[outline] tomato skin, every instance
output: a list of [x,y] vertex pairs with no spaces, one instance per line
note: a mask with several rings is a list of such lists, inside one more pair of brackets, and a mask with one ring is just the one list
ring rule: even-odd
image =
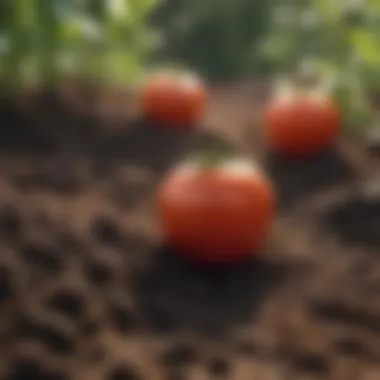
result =
[[296,95],[286,98],[274,98],[267,106],[264,110],[262,122],[265,136],[268,142],[274,150],[287,155],[301,157],[307,157],[315,154],[335,140],[339,132],[340,126],[340,113],[338,107],[331,99],[326,96],[313,94]]
[[153,121],[160,123],[171,125],[177,124],[190,126],[197,122],[203,115],[207,98],[206,90],[202,82],[196,76],[188,75],[171,75],[167,73],[158,73],[146,82],[141,91],[141,107],[146,116]]
[[250,256],[254,250],[260,248],[274,219],[275,209],[275,196],[273,188],[267,179],[256,169],[246,164],[228,162],[220,166],[208,168],[198,164],[181,166],[173,170],[163,182],[157,192],[156,204],[158,218],[167,241],[187,257],[205,263],[231,263],[238,262]]

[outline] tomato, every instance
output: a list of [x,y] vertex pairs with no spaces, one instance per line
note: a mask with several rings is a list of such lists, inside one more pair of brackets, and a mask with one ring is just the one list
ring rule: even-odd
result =
[[141,91],[141,107],[144,114],[150,119],[157,122],[172,125],[178,124],[183,125],[191,125],[197,122],[203,115],[207,98],[205,87],[198,77],[191,75],[177,75],[166,73],[157,73],[146,82]]
[[339,133],[340,125],[340,114],[339,109],[332,99],[327,96],[320,94],[307,94],[290,95],[289,97],[278,97],[271,100],[264,110],[263,117],[263,127],[266,138],[271,147],[281,153],[288,155],[305,157],[315,154],[325,147],[333,142]]
[[156,202],[158,219],[161,225],[163,233],[169,244],[175,247],[187,257],[206,263],[229,263],[238,262],[250,256],[254,250],[260,248],[274,219],[275,207],[275,195],[272,186],[268,180],[258,169],[248,162],[239,160],[231,160],[210,167],[196,162],[181,165],[173,170],[158,188]]

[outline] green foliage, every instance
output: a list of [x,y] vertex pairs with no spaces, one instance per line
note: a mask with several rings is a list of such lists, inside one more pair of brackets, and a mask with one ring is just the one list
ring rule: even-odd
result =
[[320,30],[319,21],[314,10],[310,6],[310,1],[297,0],[289,1],[274,0],[271,15],[268,21],[267,29],[267,33],[257,46],[258,52],[274,70],[281,71],[291,70],[299,61],[300,57],[317,53],[320,47],[318,43]]
[[265,28],[270,9],[270,1],[236,0],[165,0],[154,14],[151,20],[152,24],[161,31],[163,37],[161,46],[156,57],[159,61],[163,59],[185,65],[212,79],[225,79],[250,74],[259,68],[264,69],[256,54],[254,47]]
[[151,33],[146,26],[146,18],[154,5],[156,0],[0,0],[0,76],[15,86],[33,81],[48,83],[54,83],[58,76],[64,74],[73,74],[86,77],[108,80],[131,81],[137,78],[146,55],[153,41]]

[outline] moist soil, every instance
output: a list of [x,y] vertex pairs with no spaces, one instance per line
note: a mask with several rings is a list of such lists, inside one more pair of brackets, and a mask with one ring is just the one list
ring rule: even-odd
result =
[[[0,334],[0,370],[2,379],[195,379],[340,379],[380,379],[380,162],[377,156],[355,137],[343,134],[337,143],[312,159],[297,161],[275,155],[267,150],[258,130],[258,112],[267,95],[266,85],[255,80],[233,85],[213,86],[210,110],[201,124],[192,129],[180,125],[169,127],[143,120],[134,110],[130,95],[119,90],[104,94],[88,88],[26,95],[19,101],[0,99]],[[154,190],[164,174],[178,161],[219,144],[256,161],[267,171],[278,191],[278,215],[271,235],[263,252],[256,252],[251,260],[232,268],[220,270],[200,267],[183,259],[162,241],[154,216]]]

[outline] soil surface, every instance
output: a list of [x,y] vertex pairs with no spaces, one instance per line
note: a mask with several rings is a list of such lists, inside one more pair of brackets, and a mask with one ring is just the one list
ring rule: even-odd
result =
[[[267,151],[258,131],[258,111],[267,94],[265,84],[247,80],[244,84],[213,86],[210,110],[204,121],[194,130],[153,125],[134,114],[130,96],[118,90],[104,96],[84,87],[58,96],[54,93],[28,95],[18,103],[5,98],[0,101],[0,378],[5,380],[38,379],[65,380],[184,379],[279,380],[292,379],[371,380],[380,378],[380,173],[379,159],[351,136],[343,136],[337,143],[312,160],[298,162],[275,156]],[[155,187],[167,170],[180,160],[218,142],[260,163],[268,172],[278,189],[279,207],[277,220],[265,249],[243,265],[224,271],[199,268],[181,259],[179,255],[163,243],[153,214],[153,198]]]

